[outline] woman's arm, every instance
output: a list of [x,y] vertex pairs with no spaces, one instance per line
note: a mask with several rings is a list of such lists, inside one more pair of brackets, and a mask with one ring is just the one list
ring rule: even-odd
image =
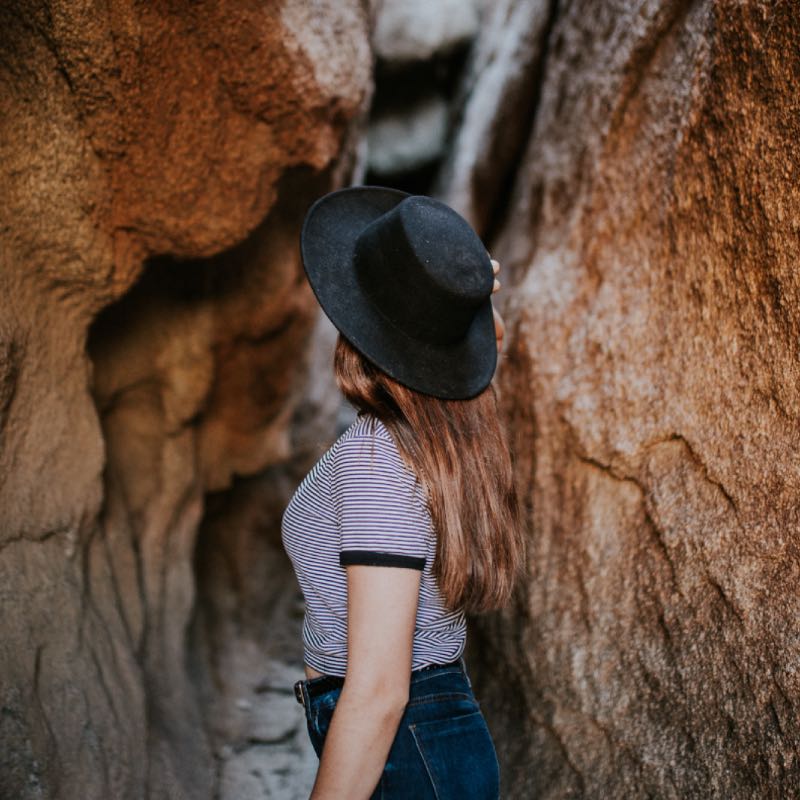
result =
[[398,567],[354,565],[347,567],[348,607],[348,655],[345,682],[334,712],[324,746],[320,766],[310,800],[357,800],[369,798],[379,780],[408,699],[412,658],[413,638],[421,576],[421,570]]

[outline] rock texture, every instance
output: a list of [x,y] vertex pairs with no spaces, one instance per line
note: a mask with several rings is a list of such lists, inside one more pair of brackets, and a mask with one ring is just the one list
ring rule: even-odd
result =
[[433,3],[422,0],[375,0],[375,22],[373,36],[373,45],[376,55],[384,61],[399,64],[423,61],[469,43],[478,31],[481,11],[486,0],[439,0]]
[[446,202],[459,209],[481,235],[491,238],[506,209],[505,203],[527,142],[540,95],[546,40],[554,18],[551,0],[499,0],[487,9],[480,35],[475,40],[460,88],[460,106],[447,154],[437,176],[434,192]]
[[[0,571],[0,797],[31,798],[206,798],[215,792],[214,742],[195,691],[205,667],[190,658],[195,604],[195,546],[208,492],[223,493],[241,476],[259,474],[293,453],[292,420],[308,420],[313,412],[302,403],[316,303],[301,278],[296,243],[301,216],[312,198],[343,181],[351,165],[352,130],[369,101],[371,56],[365,7],[354,2],[174,4],[35,3],[19,0],[0,7],[0,192],[4,198],[0,221]],[[306,459],[313,428],[305,426]],[[315,409],[321,425],[328,411]]]
[[[530,579],[513,610],[478,624],[472,646],[480,690],[501,746],[506,796],[514,798],[797,798],[800,784],[800,642],[797,635],[800,569],[800,394],[798,390],[800,158],[796,88],[800,72],[800,23],[791,4],[653,1],[598,4],[586,1],[552,7],[538,72],[528,72],[538,102],[508,203],[489,210],[500,218],[492,250],[504,265],[508,345],[499,371],[504,404],[514,435],[518,477],[528,503]],[[481,179],[478,169],[458,182]]]
[[[663,0],[616,2],[376,3],[376,25],[360,0],[166,4],[14,1],[0,6],[0,683],[0,797],[19,799],[287,800],[307,796],[315,765],[289,684],[299,675],[299,596],[278,538],[280,514],[291,489],[332,438],[339,409],[329,378],[332,330],[319,318],[297,261],[297,232],[307,203],[357,170],[356,143],[371,89],[371,29],[390,96],[373,106],[377,127],[420,122],[421,98],[437,106],[410,152],[373,151],[373,171],[414,170],[426,182],[446,151],[434,190],[469,216],[501,262],[508,333],[498,377],[530,529],[529,578],[508,612],[474,620],[467,658],[500,752],[506,798],[790,798],[800,784],[800,644],[795,629],[800,610],[800,448],[798,383],[800,215],[799,21],[791,3]],[[458,93],[451,90],[469,39],[478,31]]]
[[367,143],[369,170],[377,174],[392,175],[406,173],[437,160],[441,157],[446,144],[448,125],[448,108],[444,98],[435,94],[426,94],[410,107],[392,110],[374,119],[370,126]]
[[375,53],[375,84],[374,101],[370,109],[368,137],[366,143],[366,182],[397,187],[415,193],[428,193],[430,184],[449,146],[455,88],[462,72],[465,56],[486,12],[484,0],[443,0],[433,3],[422,0],[374,0],[373,48]]

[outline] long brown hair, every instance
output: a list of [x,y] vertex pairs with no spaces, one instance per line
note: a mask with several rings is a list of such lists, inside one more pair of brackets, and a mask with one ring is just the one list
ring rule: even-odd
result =
[[520,509],[514,484],[509,448],[499,418],[495,390],[492,384],[476,397],[466,400],[446,400],[426,395],[402,385],[370,362],[340,334],[335,348],[334,369],[338,385],[351,405],[380,419],[393,436],[402,457],[416,475],[425,492],[438,541],[433,571],[445,602],[452,609],[462,607],[473,612],[497,609],[507,603],[524,564],[524,542]]

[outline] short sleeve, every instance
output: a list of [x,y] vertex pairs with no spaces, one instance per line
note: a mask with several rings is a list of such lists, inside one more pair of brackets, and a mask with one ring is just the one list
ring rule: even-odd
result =
[[423,570],[426,563],[430,518],[415,492],[416,478],[403,461],[390,435],[377,431],[372,435],[357,435],[341,441],[333,460],[332,479],[333,500],[340,537],[339,561],[341,566],[360,564],[374,566],[395,566]]

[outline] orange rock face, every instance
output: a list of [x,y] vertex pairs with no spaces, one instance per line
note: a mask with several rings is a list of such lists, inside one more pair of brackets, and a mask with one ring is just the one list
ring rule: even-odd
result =
[[499,372],[505,405],[514,433],[519,479],[529,503],[531,576],[516,609],[480,625],[482,684],[502,746],[507,797],[734,798],[795,796],[800,776],[798,581],[800,577],[800,447],[797,340],[800,328],[799,125],[796,103],[800,25],[789,5],[656,2],[609,8],[585,2],[557,10],[545,39],[539,105],[493,250],[503,263],[509,345]]
[[0,142],[0,236],[0,575],[3,627],[0,647],[0,794],[4,797],[203,798],[213,791],[212,758],[186,668],[186,633],[194,602],[193,551],[207,493],[289,457],[291,426],[304,390],[308,339],[317,308],[299,267],[296,236],[310,200],[342,181],[350,166],[350,133],[369,101],[371,60],[364,7],[359,2],[183,4],[20,3],[0,9],[2,36]]

